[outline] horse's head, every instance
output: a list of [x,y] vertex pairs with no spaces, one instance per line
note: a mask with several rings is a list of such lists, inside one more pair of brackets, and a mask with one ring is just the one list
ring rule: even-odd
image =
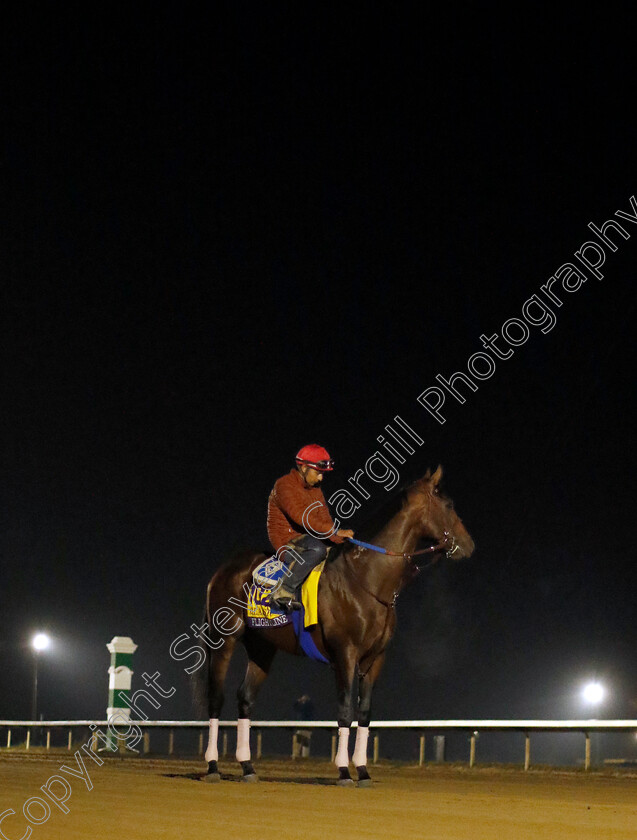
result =
[[432,474],[428,470],[425,476],[413,484],[408,490],[405,503],[411,514],[414,525],[419,529],[421,537],[443,542],[448,534],[447,556],[456,559],[468,558],[474,552],[475,544],[454,509],[452,501],[440,492],[439,487],[442,476],[442,467],[438,466],[437,470]]

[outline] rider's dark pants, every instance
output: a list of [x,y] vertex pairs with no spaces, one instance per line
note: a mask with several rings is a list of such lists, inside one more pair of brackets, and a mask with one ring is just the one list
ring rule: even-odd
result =
[[320,562],[324,560],[327,554],[327,546],[320,540],[306,534],[291,541],[291,545],[298,556],[288,551],[282,552],[282,559],[292,574],[283,576],[283,584],[286,589],[294,591]]

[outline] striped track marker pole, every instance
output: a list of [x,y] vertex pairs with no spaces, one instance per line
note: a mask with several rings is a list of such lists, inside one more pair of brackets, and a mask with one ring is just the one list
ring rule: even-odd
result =
[[[130,692],[133,672],[131,668],[133,655],[137,647],[130,637],[116,636],[106,646],[112,656],[109,669],[109,693],[107,715],[109,720],[116,714],[116,721],[124,722],[130,719],[130,708],[125,701],[130,699]],[[125,746],[120,744],[111,726],[107,734],[108,748],[113,751]]]

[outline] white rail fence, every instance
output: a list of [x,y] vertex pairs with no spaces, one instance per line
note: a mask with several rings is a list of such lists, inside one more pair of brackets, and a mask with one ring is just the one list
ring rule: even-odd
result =
[[[373,738],[373,763],[379,760],[380,743],[379,730],[415,730],[419,737],[419,765],[425,764],[426,733],[462,732],[469,734],[469,766],[474,767],[476,760],[476,740],[480,732],[509,732],[525,734],[524,769],[528,770],[531,765],[531,734],[543,732],[580,733],[584,739],[584,769],[589,770],[591,766],[591,733],[637,732],[637,720],[401,720],[375,721],[371,727]],[[85,742],[92,741],[92,748],[96,749],[96,731],[109,729],[109,720],[96,720],[19,721],[0,720],[0,729],[6,730],[6,741],[0,740],[0,749],[11,749],[16,740],[12,738],[16,730],[26,730],[24,744],[15,745],[15,749],[32,749],[31,734],[34,730],[46,733],[45,750],[51,749],[51,730],[68,730],[67,749],[72,750],[75,730],[86,730]],[[333,761],[335,755],[337,728],[334,721],[251,721],[251,728],[256,734],[256,758],[262,758],[262,730],[280,729],[293,731],[293,757],[298,754],[296,747],[298,730],[332,730],[331,752]],[[198,753],[203,754],[208,721],[176,721],[172,720],[146,721],[131,720],[131,725],[143,731],[143,753],[150,753],[150,734],[153,729],[168,729],[168,755],[174,755],[174,730],[199,730]],[[219,722],[222,739],[221,755],[228,755],[228,731],[236,727],[236,720]]]

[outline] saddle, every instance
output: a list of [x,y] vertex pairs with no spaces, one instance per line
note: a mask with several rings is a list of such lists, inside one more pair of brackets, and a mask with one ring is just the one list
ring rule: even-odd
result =
[[[253,581],[256,586],[267,591],[269,593],[278,586],[284,573],[284,568],[285,564],[279,559],[276,553],[269,557],[256,567],[253,572]],[[332,546],[328,546],[326,558],[323,562],[327,562]],[[300,594],[303,584],[297,590],[297,594]]]
[[275,554],[268,558],[255,568],[253,572],[253,582],[260,588],[270,591],[276,587],[281,579],[284,567],[283,563]]

